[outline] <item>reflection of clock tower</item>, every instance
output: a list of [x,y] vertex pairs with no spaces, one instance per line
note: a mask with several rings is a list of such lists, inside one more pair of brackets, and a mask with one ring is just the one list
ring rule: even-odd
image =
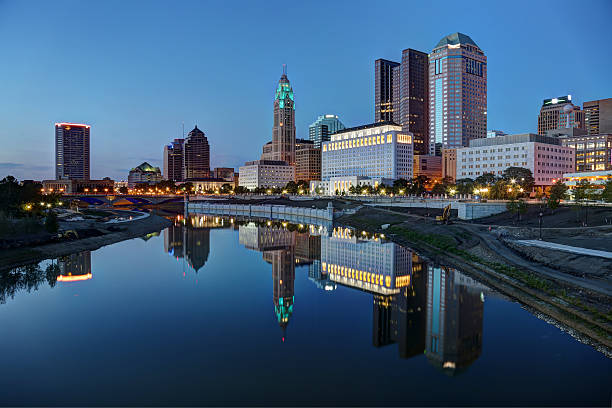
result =
[[274,119],[272,145],[272,152],[271,156],[273,160],[277,160],[286,161],[288,164],[295,165],[295,151],[296,137],[294,96],[292,88],[286,74],[286,67],[283,65],[283,73],[279,81],[274,100]]
[[279,324],[283,330],[283,342],[284,340],[284,334],[293,310],[294,296],[295,264],[293,247],[269,252],[271,256],[273,277],[273,299],[275,307],[275,311],[277,318]]

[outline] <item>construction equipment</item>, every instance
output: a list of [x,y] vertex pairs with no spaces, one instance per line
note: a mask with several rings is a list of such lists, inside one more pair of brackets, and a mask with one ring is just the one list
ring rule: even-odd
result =
[[440,216],[435,217],[437,222],[438,221],[444,224],[449,224],[450,222],[451,208],[451,204],[450,204],[443,208],[443,214]]

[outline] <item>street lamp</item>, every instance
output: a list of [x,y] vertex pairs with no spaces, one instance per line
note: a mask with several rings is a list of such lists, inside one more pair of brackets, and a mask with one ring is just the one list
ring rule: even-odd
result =
[[542,229],[543,213],[541,210],[539,213],[539,240],[542,240]]

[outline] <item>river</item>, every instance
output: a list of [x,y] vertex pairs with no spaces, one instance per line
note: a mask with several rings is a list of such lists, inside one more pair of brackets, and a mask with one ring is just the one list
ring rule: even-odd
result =
[[3,273],[0,282],[0,345],[2,352],[0,376],[0,405],[466,405],[609,405],[612,379],[612,361],[589,345],[583,344],[559,328],[533,315],[530,311],[457,270],[430,264],[411,250],[378,237],[342,228],[234,219],[197,215],[188,218],[176,217],[173,226],[161,232]]

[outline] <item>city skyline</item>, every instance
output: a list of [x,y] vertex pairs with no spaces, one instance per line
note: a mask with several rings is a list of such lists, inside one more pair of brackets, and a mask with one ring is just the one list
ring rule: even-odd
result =
[[[11,80],[4,83],[0,133],[5,141],[15,137],[21,142],[0,152],[0,169],[21,179],[51,179],[54,173],[53,134],[50,130],[55,122],[74,122],[91,124],[91,179],[126,179],[128,170],[145,161],[162,168],[161,148],[170,140],[183,137],[181,129],[198,125],[207,135],[211,148],[211,167],[225,166],[236,167],[256,157],[272,130],[269,108],[282,65],[286,63],[298,100],[296,112],[296,138],[308,139],[308,126],[324,111],[339,115],[347,127],[373,122],[374,76],[371,68],[378,57],[396,61],[398,50],[409,48],[430,52],[441,37],[458,31],[469,35],[488,55],[488,129],[499,129],[511,134],[537,131],[537,115],[542,99],[570,93],[577,104],[610,96],[612,86],[604,74],[612,56],[600,53],[601,64],[587,64],[589,57],[605,47],[611,37],[603,27],[612,6],[604,2],[593,3],[588,10],[559,7],[551,12],[543,5],[531,4],[527,7],[454,10],[434,20],[427,18],[432,9],[427,5],[397,6],[419,17],[409,29],[391,26],[389,40],[383,43],[351,28],[352,23],[374,18],[383,11],[372,10],[365,4],[348,10],[340,5],[329,5],[330,12],[342,13],[346,18],[312,33],[308,5],[295,5],[288,12],[297,19],[291,49],[274,48],[274,29],[266,26],[278,17],[272,6],[257,8],[244,4],[236,13],[192,2],[169,8],[156,3],[146,6],[128,5],[118,14],[113,4],[26,4],[9,2],[0,4],[0,33],[17,39],[8,44],[4,57],[14,62],[0,67],[0,75]],[[53,22],[66,12],[91,15],[90,26],[78,36],[60,30]],[[571,20],[581,33],[551,42],[543,26],[555,26]],[[229,97],[242,99],[241,121],[237,123],[221,101]],[[215,30],[230,20],[237,28],[221,47]],[[211,23],[198,32],[187,23],[192,14],[206,16]],[[58,63],[68,54],[78,51],[85,63],[76,65]],[[499,27],[510,26],[518,19],[525,22],[523,30],[490,30],[491,20]],[[261,19],[262,27],[254,29],[242,23],[255,17]],[[321,52],[327,64],[322,65],[311,60],[314,50]],[[122,24],[144,14],[149,23]],[[26,16],[35,29],[26,32],[20,23]],[[211,63],[212,59],[228,60],[220,68]],[[115,33],[103,30],[107,24],[118,27]],[[560,67],[558,55],[569,56]],[[124,154],[116,155],[118,145]],[[164,27],[154,24],[164,20]]]

